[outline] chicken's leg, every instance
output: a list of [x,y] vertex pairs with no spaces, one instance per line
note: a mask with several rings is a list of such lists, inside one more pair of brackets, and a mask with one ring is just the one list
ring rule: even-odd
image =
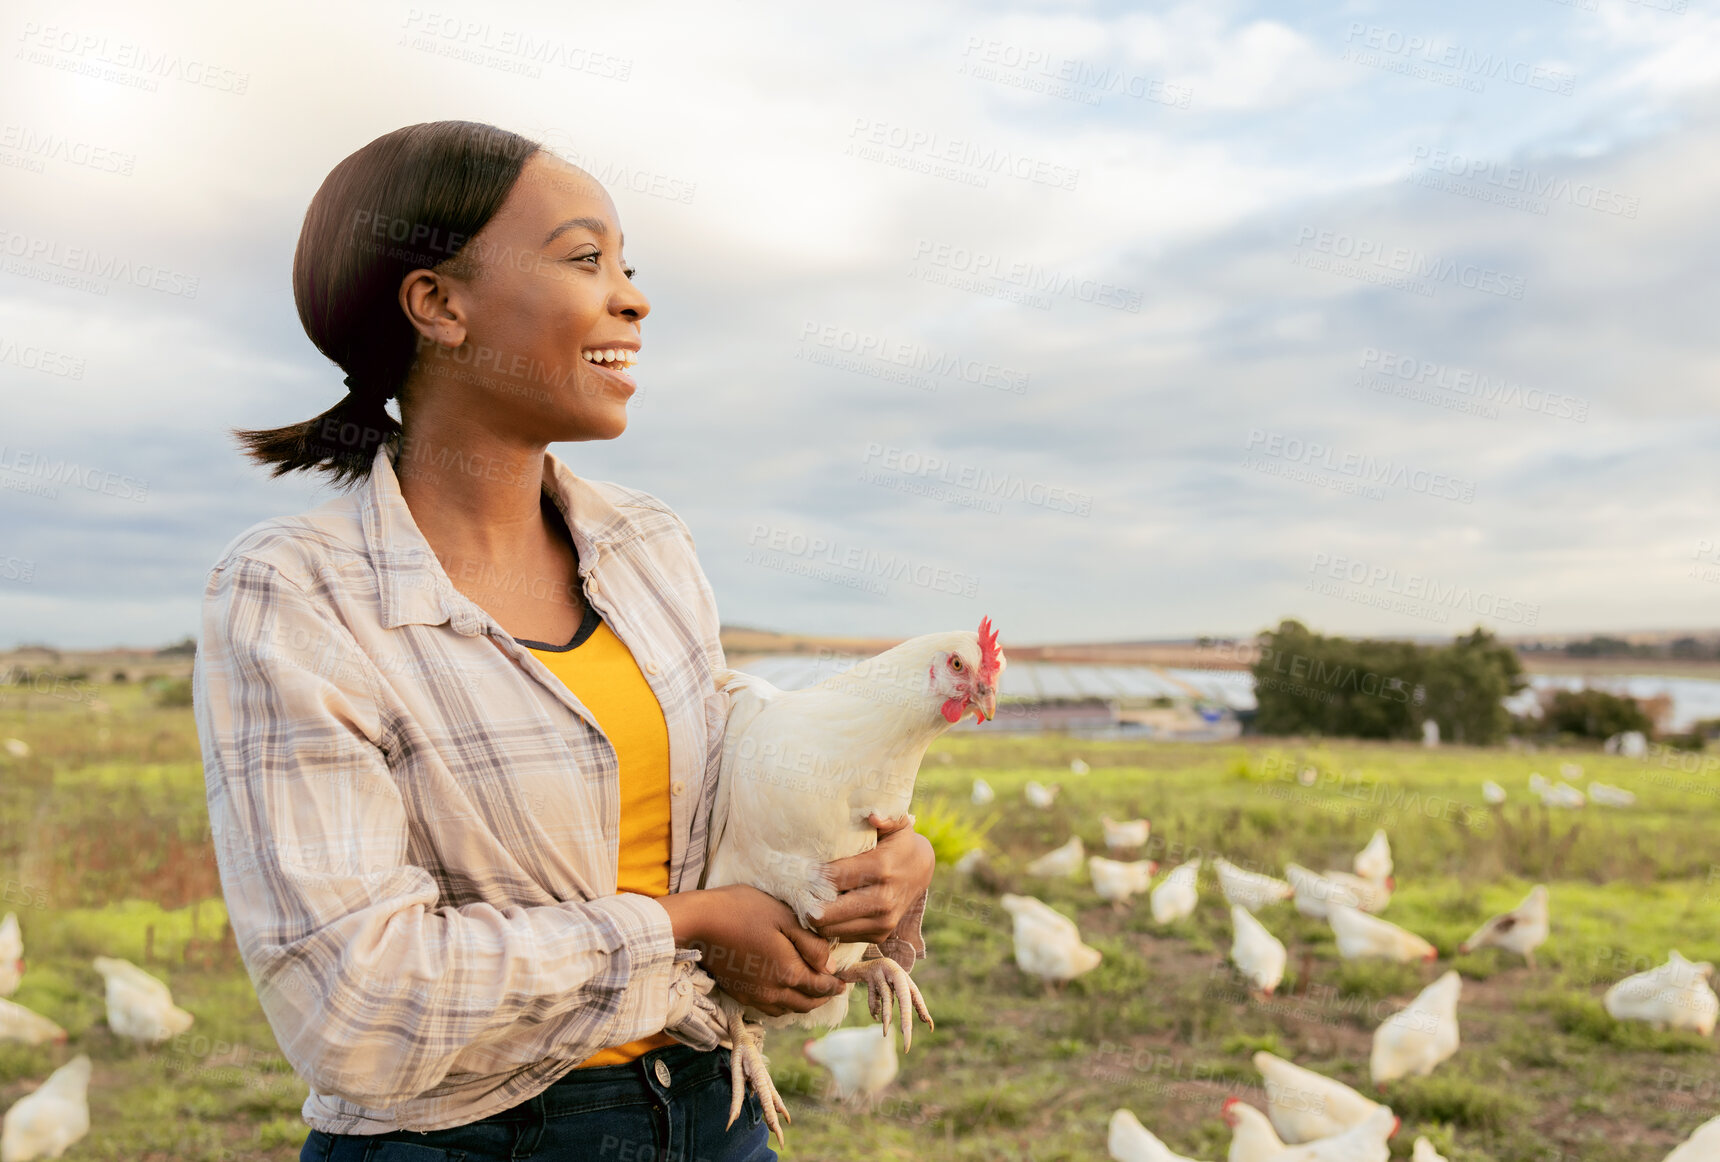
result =
[[770,1076],[763,1051],[764,1037],[763,1025],[747,1023],[739,1007],[735,1005],[728,1013],[728,1031],[733,1047],[731,1053],[731,1075],[732,1093],[730,1114],[726,1128],[731,1127],[741,1111],[749,1081],[758,1094],[765,1122],[782,1146],[787,1145],[779,1118],[791,1121],[788,1111]]
[[904,1053],[911,1047],[911,1008],[931,1029],[933,1021],[921,994],[906,970],[894,960],[887,957],[874,957],[837,973],[838,978],[851,983],[863,982],[867,985],[869,1008],[873,1018],[881,1023],[883,1035],[888,1037],[893,1001],[899,1011]]

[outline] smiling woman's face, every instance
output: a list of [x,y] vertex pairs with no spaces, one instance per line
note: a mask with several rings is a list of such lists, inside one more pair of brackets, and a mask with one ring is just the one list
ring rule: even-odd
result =
[[410,379],[413,396],[435,395],[437,409],[470,414],[481,408],[484,424],[506,436],[542,442],[612,439],[626,430],[626,403],[637,386],[625,370],[641,347],[640,324],[651,307],[631,280],[623,259],[620,222],[610,197],[590,175],[546,153],[530,158],[501,208],[429,290],[409,278],[402,299],[421,333],[417,363]]

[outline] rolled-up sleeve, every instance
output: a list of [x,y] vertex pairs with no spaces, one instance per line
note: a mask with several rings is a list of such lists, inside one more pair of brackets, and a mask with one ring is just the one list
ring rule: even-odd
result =
[[266,1015],[285,1057],[316,1092],[380,1110],[437,1087],[460,1052],[481,1044],[503,1065],[538,1038],[508,1035],[558,1023],[557,1055],[573,1060],[690,1019],[705,993],[685,984],[694,967],[676,954],[668,912],[654,899],[632,893],[552,905],[437,907],[439,892],[430,872],[408,862],[409,816],[388,760],[392,733],[375,666],[319,593],[316,578],[288,579],[275,565],[240,556],[218,565],[206,591],[194,695],[217,858],[234,934]]

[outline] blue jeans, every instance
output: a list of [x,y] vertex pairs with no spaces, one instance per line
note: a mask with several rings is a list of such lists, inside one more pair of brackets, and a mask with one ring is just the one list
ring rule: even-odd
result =
[[732,1129],[725,1130],[731,1096],[728,1049],[701,1052],[676,1044],[653,1051],[630,1063],[573,1070],[540,1094],[516,1106],[464,1126],[425,1132],[399,1130],[379,1135],[331,1135],[313,1129],[300,1152],[300,1162],[572,1162],[776,1162],[757,1096],[750,1092]]

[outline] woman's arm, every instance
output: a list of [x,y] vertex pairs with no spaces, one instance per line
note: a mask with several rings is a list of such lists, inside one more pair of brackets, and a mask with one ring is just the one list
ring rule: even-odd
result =
[[390,742],[375,667],[323,602],[268,563],[239,556],[219,566],[210,581],[196,666],[195,699],[218,862],[232,925],[261,1004],[288,1061],[318,1092],[377,1109],[396,1105],[439,1084],[461,1052],[480,1040],[503,1062],[514,1062],[508,1031],[518,1033],[519,1066],[556,1054],[577,1057],[685,1022],[708,1010],[704,1041],[715,1044],[717,1013],[677,956],[671,913],[656,899],[629,893],[588,901],[501,910],[486,904],[438,908],[439,886],[428,871],[406,861],[409,817],[382,748]]

